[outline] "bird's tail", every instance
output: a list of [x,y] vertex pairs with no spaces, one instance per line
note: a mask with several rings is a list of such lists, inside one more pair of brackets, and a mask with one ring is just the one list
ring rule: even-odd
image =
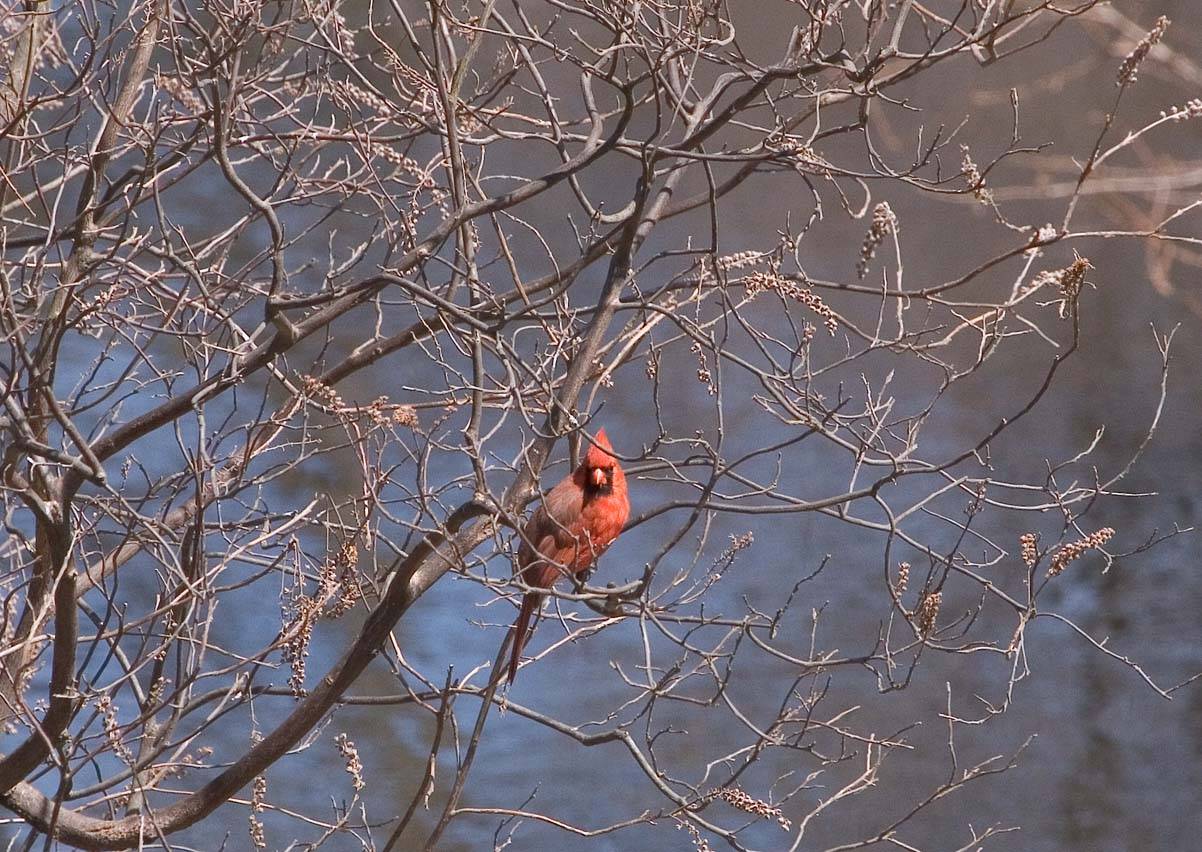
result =
[[513,627],[512,652],[508,675],[508,683],[512,685],[520,663],[522,651],[530,632],[530,624],[532,617],[539,607],[542,595],[531,592],[524,595],[518,617]]

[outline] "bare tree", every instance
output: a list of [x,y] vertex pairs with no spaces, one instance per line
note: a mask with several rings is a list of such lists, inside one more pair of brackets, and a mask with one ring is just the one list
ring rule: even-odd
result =
[[[1129,462],[1111,471],[1092,464],[1096,439],[1066,458],[1049,458],[1039,444],[1041,411],[1056,400],[1058,371],[1079,352],[1092,283],[1106,278],[1088,259],[1092,239],[1120,237],[1195,248],[1202,241],[1177,228],[1202,202],[1185,201],[1139,229],[1078,226],[1082,206],[1113,160],[1143,136],[1202,114],[1196,101],[1129,129],[1121,111],[1149,54],[1172,35],[1164,18],[1129,33],[1109,80],[1114,106],[1092,129],[1050,223],[1025,221],[1008,203],[1024,186],[1007,167],[1043,162],[1013,92],[987,158],[963,143],[960,128],[914,124],[927,74],[950,64],[966,75],[1042,51],[1063,27],[1120,25],[1099,0],[798,0],[767,10],[704,0],[443,2],[9,2],[2,13],[0,286],[4,623],[0,694],[7,733],[0,790],[28,837],[87,849],[164,848],[224,806],[266,848],[265,813],[289,827],[271,844],[375,849],[434,848],[457,819],[500,849],[529,823],[580,839],[636,830],[686,845],[801,849],[835,806],[892,782],[882,768],[894,753],[921,747],[908,717],[884,732],[857,712],[865,673],[873,696],[919,688],[940,704],[947,778],[872,824],[843,824],[841,851],[903,839],[930,804],[1013,767],[1018,752],[966,758],[955,737],[1004,713],[1027,670],[1026,630],[1053,621],[1166,696],[1174,690],[1059,612],[1046,595],[1076,559],[1107,567],[1180,531],[1126,529],[1101,521],[1160,421],[1157,405]],[[625,536],[645,546],[602,563],[603,583],[556,589],[517,688],[502,691],[490,654],[465,674],[422,665],[422,647],[477,640],[500,647],[523,585],[509,571],[522,514],[560,467],[605,422],[629,475],[635,511]],[[478,751],[512,717],[543,728],[548,760],[622,759],[647,792],[637,811],[595,798],[591,820],[537,809],[517,785],[479,806],[463,798]],[[377,800],[355,729],[330,730],[331,710],[366,705],[429,722],[428,760],[410,804]],[[982,209],[997,242],[937,279],[908,275],[905,211],[951,200]],[[862,579],[871,610],[809,594],[831,572],[864,568],[781,523],[796,517],[859,539],[876,556]],[[544,706],[534,674],[587,651],[616,699],[601,707],[583,691],[568,715]],[[321,781],[333,809],[292,809],[267,786],[268,768],[315,774],[321,742],[336,747],[348,773]],[[978,699],[914,677],[939,656],[979,660],[997,675]],[[435,635],[412,605],[449,575],[461,578],[460,636]],[[737,223],[749,192],[791,196],[790,214],[755,237]],[[1165,392],[1172,334],[1157,333],[1144,376]],[[1013,372],[1017,351],[1042,364],[1017,393],[981,393]],[[948,428],[946,413],[960,394],[980,394],[972,428]],[[962,819],[966,848],[976,848],[1007,827]],[[370,665],[394,689],[350,691]],[[723,595],[733,576],[750,571],[757,595]],[[842,239],[816,263],[819,240]]]

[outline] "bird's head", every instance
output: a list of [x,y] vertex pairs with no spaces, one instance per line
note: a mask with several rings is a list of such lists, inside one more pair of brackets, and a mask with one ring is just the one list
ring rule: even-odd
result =
[[622,472],[617,460],[612,453],[612,447],[603,428],[596,435],[595,442],[590,445],[581,466],[585,475],[586,488],[590,493],[604,495],[612,493],[616,482],[622,481]]

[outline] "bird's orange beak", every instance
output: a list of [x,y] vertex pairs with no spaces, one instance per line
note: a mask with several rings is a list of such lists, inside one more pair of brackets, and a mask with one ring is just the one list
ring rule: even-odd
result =
[[600,488],[606,484],[606,478],[605,471],[601,468],[592,468],[590,472],[591,481],[594,486]]

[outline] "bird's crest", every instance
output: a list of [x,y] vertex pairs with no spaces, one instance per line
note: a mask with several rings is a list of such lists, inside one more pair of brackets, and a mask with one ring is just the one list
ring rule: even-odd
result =
[[590,445],[584,459],[584,466],[588,468],[601,468],[613,466],[616,460],[613,454],[613,448],[607,436],[606,432],[603,427],[597,432],[594,443]]

